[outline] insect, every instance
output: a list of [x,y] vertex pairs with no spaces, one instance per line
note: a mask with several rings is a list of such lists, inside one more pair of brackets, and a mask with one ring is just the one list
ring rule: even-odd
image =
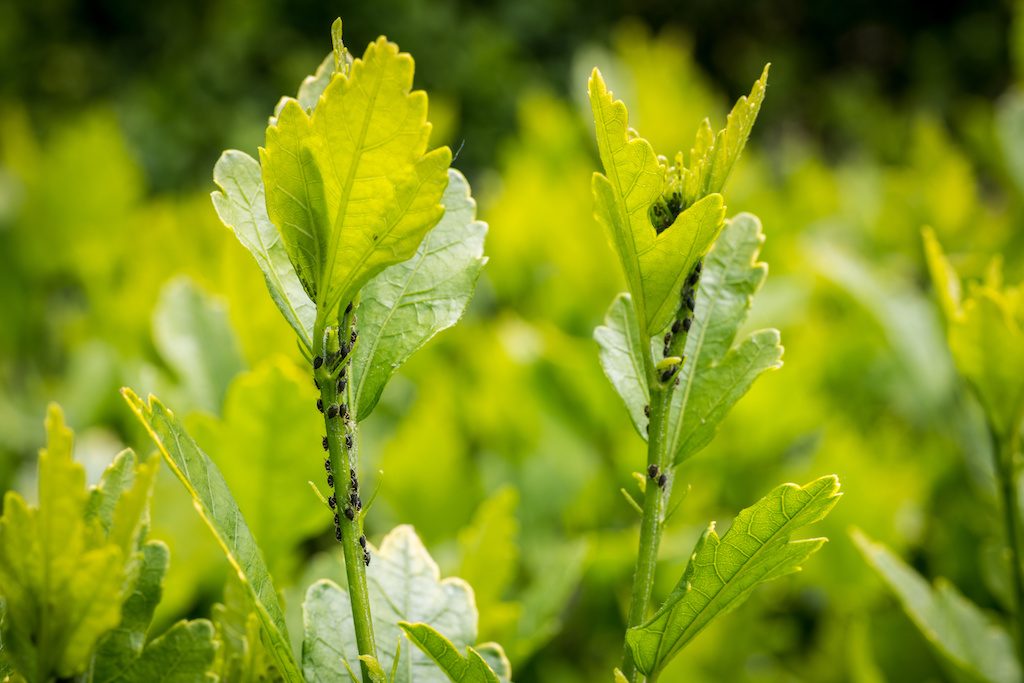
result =
[[689,310],[693,311],[695,308],[695,301],[692,292],[688,291],[684,297],[684,303]]
[[692,318],[688,317],[683,319],[682,323],[684,331],[689,332],[692,325]]
[[314,358],[313,362],[313,366],[314,370],[319,369],[323,365],[324,361],[324,357],[319,355]]
[[331,509],[335,509],[337,504],[336,499],[334,495],[331,495],[328,499],[328,504]]
[[651,409],[649,404],[645,404],[644,407],[644,412],[645,416],[649,418],[650,416]]
[[359,543],[365,550],[367,542],[365,535],[361,535],[359,539]]
[[340,520],[339,516],[336,512],[333,517],[334,523],[336,527],[340,524]]
[[322,399],[317,398],[317,403],[316,403],[318,411],[322,413],[324,412]]
[[334,478],[332,474],[328,474],[327,477],[327,484],[330,488],[334,486]]
[[345,310],[345,315],[347,315],[351,313],[353,308],[353,302],[350,301],[347,305],[347,306]]
[[353,446],[353,437],[351,433],[347,433],[345,436],[345,444],[347,449],[351,449]]
[[673,332],[669,331],[664,336],[663,340],[665,345],[668,346],[671,342],[673,338]]
[[351,331],[350,339],[352,344],[356,342],[358,334],[356,328]]
[[350,502],[352,506],[357,510],[361,510],[362,506],[361,500],[357,492],[353,491],[350,495]]
[[344,513],[346,517],[349,521],[353,521],[354,519],[354,513],[352,509],[353,508],[347,507],[344,509]]
[[331,473],[332,469],[331,462],[329,458],[324,460],[325,470],[329,473]]
[[659,487],[663,489],[666,485],[667,479],[666,475],[662,472],[657,479],[657,483]]
[[650,464],[647,469],[648,476],[650,479],[654,479],[658,477],[659,473],[659,467],[655,464]]
[[369,566],[371,560],[369,552],[364,550],[364,562],[366,566]]
[[661,382],[667,382],[671,377],[673,373],[673,368],[666,368],[662,373],[661,378]]
[[329,449],[329,443],[328,438],[325,434],[322,438],[322,447],[324,451],[330,450]]
[[337,384],[337,391],[339,394],[344,392],[346,388],[347,384],[347,380],[343,377],[339,377]]
[[699,268],[695,267],[691,272],[687,279],[686,284],[691,287],[695,286],[699,280],[700,274]]
[[671,329],[672,334],[678,333],[682,325],[680,320],[676,319],[673,323]]
[[339,525],[336,529],[335,534],[336,540],[341,541],[342,539],[342,531],[340,526]]
[[313,379],[315,387],[319,390],[320,389],[320,385],[317,379],[314,377]]
[[332,404],[327,408],[326,415],[329,419],[338,416],[340,410],[338,404]]
[[340,413],[343,419],[349,419],[349,410],[348,405],[343,403],[340,407]]

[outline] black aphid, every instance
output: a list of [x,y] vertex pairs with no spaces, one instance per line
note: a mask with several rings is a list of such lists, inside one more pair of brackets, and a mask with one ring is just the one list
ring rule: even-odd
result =
[[358,483],[357,476],[355,470],[350,468],[350,478],[353,484],[353,486],[358,487]]
[[324,451],[330,450],[329,449],[329,443],[328,438],[326,435],[322,437],[322,447]]
[[364,551],[364,562],[366,566],[369,566],[371,559],[370,555],[368,551]]
[[699,280],[700,274],[699,270],[696,268],[691,272],[687,279],[686,284],[691,287],[695,286]]
[[343,419],[348,419],[349,415],[349,409],[347,404],[343,403],[340,406],[340,414]]
[[694,272],[700,274],[702,270],[702,261],[699,260],[696,264],[694,268]]
[[350,338],[352,345],[356,342],[358,335],[357,330],[353,329],[351,332]]
[[644,412],[645,416],[649,418],[650,416],[651,409],[649,404],[645,404],[644,407]]
[[331,404],[327,409],[326,414],[328,418],[333,418],[339,415],[340,410],[338,404]]
[[321,356],[316,356],[313,360],[313,368],[318,369],[322,366],[324,362],[324,358]]
[[361,535],[359,539],[359,543],[365,550],[367,542],[365,535]]
[[346,448],[351,449],[353,446],[353,437],[351,433],[347,433],[345,436],[345,442]]
[[689,310],[692,311],[695,309],[695,303],[694,298],[691,292],[687,292],[684,297],[684,303]]
[[333,518],[334,524],[336,527],[340,524],[340,520],[339,515],[335,513]]
[[667,476],[663,473],[658,476],[657,481],[659,488],[664,488],[666,484],[667,480]]
[[684,331],[688,332],[692,325],[692,318],[687,317],[683,319],[682,323]]
[[317,403],[316,403],[318,411],[322,413],[324,412],[322,399],[317,398]]
[[352,509],[353,508],[347,507],[344,509],[344,513],[346,517],[349,521],[353,521],[354,519],[354,513]]
[[335,536],[337,541],[342,541],[342,531],[340,526],[337,526],[335,532]]
[[326,472],[330,473],[332,472],[332,468],[330,459],[328,458],[329,459],[325,459],[324,463]]
[[347,305],[346,309],[345,310],[345,315],[346,315],[350,314],[353,308],[353,302],[350,301]]
[[679,332],[681,327],[681,323],[678,319],[673,322],[671,329],[671,333],[675,334]]
[[314,376],[314,379],[313,379],[315,387],[319,390],[320,388],[320,386],[318,381]]
[[328,474],[327,477],[327,484],[330,488],[334,486],[334,478],[332,474]]
[[662,372],[661,379],[662,382],[667,382],[671,377],[673,373],[673,368],[668,368]]
[[328,499],[328,504],[329,506],[332,510],[336,508],[336,499],[334,495],[331,495]]
[[659,467],[655,464],[650,464],[647,469],[648,477],[654,479],[658,477],[659,473]]
[[347,380],[343,377],[339,377],[337,384],[337,392],[340,394],[344,392],[346,388],[347,384]]
[[664,336],[663,340],[665,345],[667,346],[672,341],[673,337],[673,332],[669,330]]

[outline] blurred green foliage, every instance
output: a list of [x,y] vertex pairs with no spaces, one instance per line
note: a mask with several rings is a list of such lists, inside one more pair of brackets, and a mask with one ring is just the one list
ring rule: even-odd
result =
[[[479,588],[480,641],[499,640],[510,655],[516,680],[603,681],[619,656],[637,535],[635,514],[617,492],[643,464],[643,445],[600,367],[591,334],[624,282],[593,214],[589,183],[597,162],[584,99],[586,74],[596,64],[630,106],[631,122],[660,149],[685,148],[705,114],[719,120],[768,60],[773,74],[758,130],[731,179],[729,214],[751,210],[763,221],[770,274],[746,328],[780,327],[785,367],[764,377],[730,414],[712,445],[679,468],[678,491],[693,483],[663,538],[656,600],[668,595],[707,519],[728,520],[779,482],[836,472],[847,496],[819,530],[833,540],[802,573],[764,587],[739,611],[709,628],[669,667],[666,681],[953,681],[847,537],[854,523],[928,577],[945,576],[981,608],[1005,616],[1009,605],[988,442],[978,408],[954,373],[920,245],[920,227],[931,225],[961,275],[980,279],[991,254],[1001,254],[1010,283],[1024,274],[1024,106],[1013,76],[1024,77],[1024,24],[1006,4],[912,8],[872,2],[856,9],[795,3],[774,14],[765,3],[643,3],[627,21],[615,3],[581,10],[567,1],[501,4],[381,2],[343,8],[348,44],[359,47],[385,31],[417,59],[417,86],[430,88],[437,143],[466,144],[455,165],[468,172],[488,224],[487,265],[467,319],[428,344],[394,379],[363,429],[364,488],[381,490],[367,529],[374,541],[398,523],[413,523],[445,575],[463,575]],[[93,484],[120,446],[151,449],[116,393],[120,385],[161,393],[224,473],[286,596],[289,624],[311,580],[339,575],[328,530],[304,513],[318,504],[305,482],[321,472],[313,386],[303,378],[292,332],[265,295],[261,272],[212,211],[209,174],[220,148],[234,146],[252,153],[279,93],[291,92],[330,47],[321,39],[338,8],[224,1],[140,5],[51,1],[0,5],[0,427],[0,485],[32,495],[45,403],[59,400],[79,435],[75,453]],[[227,564],[165,467],[158,473],[150,537],[167,542],[172,555],[154,632],[183,617],[207,616],[223,594]]]

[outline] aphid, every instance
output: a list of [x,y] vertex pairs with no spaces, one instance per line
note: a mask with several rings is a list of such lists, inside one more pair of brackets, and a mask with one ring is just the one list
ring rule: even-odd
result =
[[644,407],[644,412],[645,416],[649,418],[650,416],[651,409],[649,404],[645,404]]
[[689,310],[693,311],[695,308],[695,302],[693,297],[692,292],[687,292],[684,298],[684,303]]
[[676,319],[673,323],[671,329],[671,333],[675,334],[679,332],[682,325],[680,320]]
[[353,484],[353,486],[358,487],[358,483],[357,476],[355,470],[350,468],[350,478]]
[[323,365],[324,361],[324,357],[319,355],[314,358],[313,362],[313,366],[314,370],[319,369]]
[[657,481],[659,488],[664,488],[666,484],[667,480],[667,476],[663,473],[658,476]]
[[669,356],[671,352],[671,347],[670,343],[666,343],[663,348],[663,356]]
[[322,399],[317,398],[317,403],[316,403],[318,411],[322,413],[324,412]]
[[353,508],[347,507],[345,508],[344,509],[344,513],[346,517],[349,521],[353,521],[354,519],[354,513],[352,509]]
[[350,301],[347,306],[345,310],[345,315],[346,315],[350,314],[353,308],[353,302]]
[[349,415],[349,409],[347,404],[343,403],[340,406],[340,414],[343,419],[348,419]]
[[330,450],[329,449],[329,443],[328,438],[326,435],[322,437],[322,447],[324,451]]
[[687,279],[686,284],[691,287],[695,286],[699,280],[700,274],[699,270],[695,267],[691,272]]
[[350,337],[352,345],[356,342],[358,334],[356,329],[352,329]]
[[673,373],[673,368],[668,368],[662,372],[661,378],[661,382],[667,382],[671,377]]
[[340,524],[340,520],[339,515],[335,513],[333,518],[334,524],[336,527]]
[[351,433],[347,433],[345,436],[345,444],[347,449],[351,449],[353,446],[353,437]]
[[700,274],[702,270],[702,261],[699,260],[696,264],[694,268],[694,272],[698,274]]
[[647,469],[648,476],[650,479],[654,479],[658,477],[659,473],[659,467],[655,464],[650,464]]
[[369,566],[371,560],[370,555],[368,551],[364,551],[364,562],[366,566]]
[[342,343],[340,349],[339,356],[343,358],[349,355],[350,348],[348,343]]
[[689,332],[692,325],[692,318],[688,317],[683,319],[682,324],[684,331]]
[[334,484],[334,479],[333,474],[328,474],[327,477],[327,484],[328,486],[333,488]]
[[331,495],[328,499],[328,504],[331,509],[335,509],[337,504],[336,499],[334,495]]
[[327,408],[326,415],[329,419],[338,416],[340,410],[338,404],[332,404]]
[[332,468],[330,459],[329,458],[324,460],[325,469],[327,473],[331,473],[332,472]]
[[362,506],[361,500],[357,492],[353,491],[350,495],[349,501],[353,507],[357,510],[361,510]]
[[344,392],[346,388],[347,384],[347,380],[343,377],[339,377],[337,384],[337,392],[340,394]]
[[664,336],[663,340],[665,345],[669,345],[673,338],[673,333],[669,330]]
[[318,381],[314,376],[314,384],[315,386],[319,391],[320,387],[320,386]]
[[336,529],[335,534],[336,540],[341,541],[342,541],[342,531],[339,525]]
[[365,535],[361,535],[359,539],[359,543],[365,550],[367,542]]

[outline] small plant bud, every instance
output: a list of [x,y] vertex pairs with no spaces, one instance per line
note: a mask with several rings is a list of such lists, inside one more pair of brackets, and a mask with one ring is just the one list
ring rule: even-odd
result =
[[326,435],[322,437],[322,447],[324,451],[328,451],[329,449],[329,443],[328,438]]
[[647,469],[648,476],[650,479],[654,479],[658,477],[659,473],[659,467],[655,464],[650,464]]
[[354,521],[354,513],[351,507],[345,507],[344,510],[345,517],[350,521]]
[[322,413],[324,412],[322,399],[318,398],[316,403],[318,411]]
[[367,542],[365,535],[361,535],[359,538],[359,543],[361,547],[366,548]]
[[658,486],[663,489],[666,485],[667,479],[666,475],[663,473],[658,476],[657,481]]
[[326,415],[329,418],[334,418],[338,416],[340,410],[338,404],[332,404],[327,408]]
[[316,356],[313,360],[313,366],[314,370],[319,369],[323,365],[324,361],[323,356]]
[[335,509],[337,504],[336,499],[334,495],[331,495],[328,499],[328,504],[331,509]]

